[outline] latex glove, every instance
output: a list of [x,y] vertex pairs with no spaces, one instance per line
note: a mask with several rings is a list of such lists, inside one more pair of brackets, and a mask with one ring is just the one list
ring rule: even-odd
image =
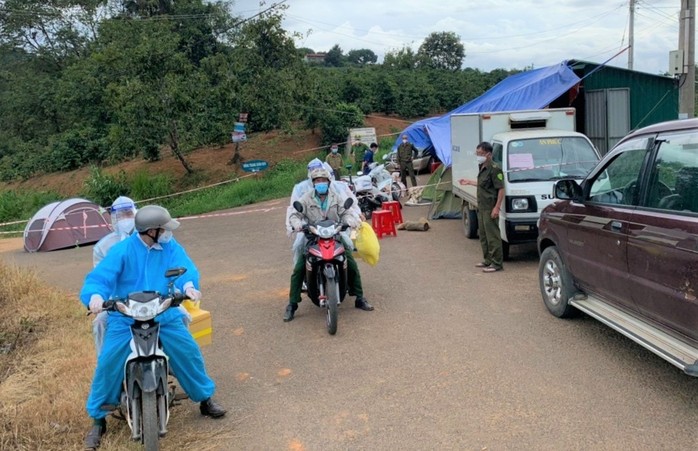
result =
[[185,293],[190,299],[194,301],[198,301],[201,300],[202,294],[200,291],[191,286],[185,289]]
[[103,307],[104,300],[102,296],[98,294],[93,294],[90,299],[89,304],[89,309],[92,314],[96,314],[100,313],[103,309],[102,307]]

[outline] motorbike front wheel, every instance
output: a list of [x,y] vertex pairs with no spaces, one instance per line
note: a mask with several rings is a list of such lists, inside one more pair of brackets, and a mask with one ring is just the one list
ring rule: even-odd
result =
[[159,433],[156,391],[150,392],[141,392],[141,399],[142,436],[142,442],[146,451],[157,451],[159,448]]
[[334,335],[337,330],[339,295],[339,285],[335,279],[328,279],[326,282],[326,288],[325,292],[327,296],[327,329],[330,335]]

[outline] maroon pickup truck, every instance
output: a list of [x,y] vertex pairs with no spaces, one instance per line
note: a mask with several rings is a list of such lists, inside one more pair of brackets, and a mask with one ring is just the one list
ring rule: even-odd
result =
[[555,316],[563,318],[584,312],[621,333],[693,376],[698,376],[698,118],[658,124],[635,131],[621,140],[580,183],[573,180],[559,180],[553,192],[558,201],[543,210],[539,224],[538,248],[540,253],[539,276],[540,290],[547,309]]

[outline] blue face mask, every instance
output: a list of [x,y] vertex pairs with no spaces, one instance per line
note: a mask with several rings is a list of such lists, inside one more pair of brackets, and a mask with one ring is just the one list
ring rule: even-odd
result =
[[323,195],[327,194],[329,186],[329,183],[323,183],[314,184],[315,190],[318,194]]

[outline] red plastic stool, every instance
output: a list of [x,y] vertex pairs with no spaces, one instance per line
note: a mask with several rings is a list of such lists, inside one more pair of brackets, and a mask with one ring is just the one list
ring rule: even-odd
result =
[[372,213],[372,227],[376,235],[380,239],[384,235],[390,235],[397,236],[397,233],[394,221],[391,212],[387,210],[377,210]]
[[382,208],[390,211],[395,224],[399,224],[403,223],[403,220],[401,212],[401,206],[399,201],[384,201],[382,204]]

